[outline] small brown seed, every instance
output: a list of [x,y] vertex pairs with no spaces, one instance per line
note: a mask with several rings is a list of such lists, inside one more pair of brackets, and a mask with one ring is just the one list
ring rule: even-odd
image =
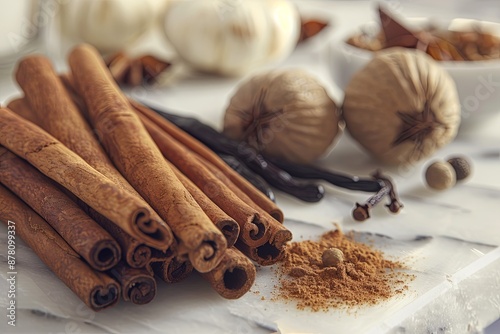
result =
[[344,255],[342,251],[340,249],[336,248],[329,248],[324,251],[322,255],[322,260],[324,268],[325,267],[335,267],[337,266],[344,261]]
[[456,175],[455,171],[452,166],[448,163],[443,161],[438,161],[431,164],[427,169],[425,173],[425,178],[428,186],[433,189],[438,190],[444,190],[449,188],[455,185],[456,181]]
[[462,156],[457,156],[459,157],[453,157],[447,160],[448,163],[452,166],[455,171],[456,175],[456,180],[459,181],[463,180],[470,176],[471,172],[471,166],[470,161],[466,158]]

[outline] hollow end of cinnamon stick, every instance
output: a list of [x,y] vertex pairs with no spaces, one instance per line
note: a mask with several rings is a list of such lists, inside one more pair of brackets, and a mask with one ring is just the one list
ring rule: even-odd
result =
[[187,260],[180,259],[173,257],[164,261],[158,262],[153,262],[151,265],[153,272],[163,280],[168,283],[176,283],[181,281],[188,277],[193,271],[193,267],[191,263]]
[[123,288],[125,293],[126,292],[128,297],[127,298],[135,304],[141,305],[146,304],[150,302],[154,299],[156,292],[156,282],[153,277],[146,275],[142,275],[144,276],[136,277],[130,281],[127,287],[125,292],[125,287]]
[[268,222],[257,214],[255,214],[248,219],[240,228],[240,237],[247,245],[252,246],[259,246],[265,243],[269,236]]
[[279,229],[273,233],[270,239],[265,243],[257,247],[252,247],[244,243],[240,240],[237,241],[236,246],[241,252],[257,263],[261,265],[266,266],[271,265],[281,260],[284,256],[287,242],[291,241],[292,237],[292,233],[288,230],[283,227],[282,229]]
[[116,265],[119,261],[121,257],[121,250],[115,240],[102,240],[94,246],[90,253],[90,257],[92,261],[92,265],[96,270],[104,271],[109,269]]
[[206,239],[195,249],[188,252],[188,257],[194,268],[198,271],[202,273],[207,272],[213,269],[220,261],[227,247],[227,243],[225,238],[222,233],[217,234],[213,233],[210,237]]
[[165,225],[153,219],[147,210],[141,209],[136,212],[133,219],[135,228],[151,246],[161,250],[166,250],[173,241],[174,237],[170,229]]
[[138,269],[129,267],[126,263],[120,262],[117,266],[110,270],[110,274],[121,284],[122,297],[124,301],[130,301],[136,304],[145,304],[151,302],[155,296],[156,292],[156,282],[151,274],[145,268]]
[[228,249],[220,263],[215,269],[208,273],[202,275],[221,296],[228,299],[235,299],[239,298],[249,291],[255,280],[256,275],[256,271],[255,267],[248,258],[235,249]]
[[236,242],[238,238],[240,232],[240,228],[236,221],[231,219],[224,219],[226,220],[221,220],[217,222],[216,223],[217,228],[220,230],[226,239],[227,245],[228,248],[233,246]]
[[134,247],[130,247],[126,252],[126,256],[125,261],[133,268],[141,268],[147,265],[152,257],[152,253],[151,248],[143,244],[138,244]]
[[120,287],[116,283],[112,282],[104,286],[100,286],[95,288],[90,295],[90,299],[89,303],[94,311],[99,311],[103,309],[111,306],[117,303],[119,299],[120,291]]

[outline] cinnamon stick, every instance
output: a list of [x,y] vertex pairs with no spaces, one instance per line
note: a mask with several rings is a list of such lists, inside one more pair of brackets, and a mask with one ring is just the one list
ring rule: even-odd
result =
[[131,104],[137,112],[147,117],[151,120],[164,131],[188,148],[214,165],[219,169],[235,184],[255,202],[259,206],[273,217],[281,223],[284,219],[283,212],[278,208],[276,204],[269,199],[244,178],[237,173],[212,151],[203,144],[177,127],[155,112],[136,101],[130,100]]
[[206,196],[204,192],[197,187],[192,181],[167,160],[170,167],[174,172],[177,177],[191,194],[203,210],[216,226],[223,234],[225,236],[228,247],[232,247],[235,243],[240,233],[240,228],[237,222],[227,214]]
[[[167,249],[172,239],[169,228],[162,228],[151,232],[143,228],[145,222],[154,221],[161,222],[161,218],[156,216],[156,212],[151,212],[143,201],[116,186],[113,182],[90,166],[79,156],[53,137],[32,123],[22,118],[6,108],[0,108],[0,144],[7,148],[14,153],[29,162],[41,172],[66,188],[98,212],[118,225],[130,235],[143,242],[159,249]],[[165,226],[163,222],[161,226]]]
[[[112,236],[119,244],[121,248],[122,256],[126,263],[133,268],[141,268],[147,265],[151,257],[151,251],[149,247],[133,238],[122,229],[77,198],[75,200],[87,213],[91,217]],[[27,120],[40,126],[39,119],[32,109],[28,102],[25,98],[17,98],[8,103],[7,108],[10,109]],[[99,162],[93,165],[94,168],[99,168],[101,172],[106,173],[106,169],[113,174],[115,170],[120,175],[114,178],[118,186],[124,188],[131,187],[116,169],[112,166],[108,169],[105,164],[101,164],[100,161],[109,161],[106,155],[102,160],[90,159],[90,161]],[[78,149],[79,143],[86,143],[83,145],[92,145],[92,138],[85,139],[80,138],[79,142],[73,148],[74,153],[85,152]],[[96,152],[93,157],[98,156],[102,148],[99,146],[94,148]],[[67,129],[72,129],[79,126],[72,126]],[[71,195],[67,190],[67,195]]]
[[89,116],[100,137],[102,143],[117,167],[127,179],[167,222],[181,243],[179,250],[188,253],[191,263],[199,272],[207,272],[217,265],[227,245],[223,234],[216,228],[191,195],[180,182],[169,167],[158,149],[114,81],[96,49],[88,45],[82,45],[75,48],[69,56],[69,62],[72,72],[76,89],[85,102]]
[[267,221],[269,232],[269,238],[264,245],[259,245],[260,247],[246,243],[245,240],[241,240],[238,244],[241,249],[253,260],[262,265],[270,265],[275,263],[283,257],[285,250],[286,243],[292,240],[292,233],[280,223],[263,210],[255,203],[217,168],[212,164],[199,156],[195,155],[198,160],[206,166],[212,173],[216,177],[221,181],[242,200],[258,212],[262,220]]
[[150,267],[153,272],[164,281],[167,283],[177,283],[185,279],[191,274],[193,270],[193,266],[188,259],[180,259],[174,256],[160,260],[152,261]]
[[234,246],[252,260],[261,265],[264,266],[272,265],[281,260],[285,254],[286,245],[292,238],[292,233],[281,224],[272,224],[270,227],[270,237],[266,243],[260,246],[250,246],[239,239]]
[[[54,70],[49,60],[42,56],[28,56],[19,63],[16,73],[16,78],[23,91],[32,111],[36,118],[37,124],[85,160],[88,164],[107,177],[119,187],[138,197],[149,210],[153,211],[152,209],[126,180],[113,165],[111,161],[99,143],[87,122],[84,118],[65,86]],[[154,220],[141,221],[140,229],[153,235],[158,229],[169,230],[169,227]],[[172,233],[168,230],[169,244],[173,241]]]
[[116,279],[121,284],[122,297],[124,301],[130,301],[138,305],[146,304],[152,301],[156,294],[156,281],[148,271],[144,268],[140,269],[130,267],[121,261],[120,263],[109,271],[110,275]]
[[[93,219],[112,236],[119,243],[123,259],[133,268],[140,268],[147,265],[151,257],[151,252],[150,248],[136,240],[129,235],[115,224],[91,208],[72,194],[72,193],[62,188],[62,191],[75,202]],[[12,110],[18,115],[31,122],[39,125],[38,119],[25,98],[17,98],[8,103],[7,108]]]
[[122,258],[131,268],[143,268],[148,264],[151,258],[152,254],[151,248],[127,234],[126,232],[111,221],[83,203],[79,204],[86,206],[87,213],[109,233],[111,234],[120,245],[122,252]]
[[96,311],[109,307],[117,303],[120,293],[120,286],[106,274],[93,271],[49,224],[45,221],[15,195],[0,184],[0,218],[7,226],[15,226],[15,232],[39,257],[87,306]]
[[202,275],[211,285],[217,293],[218,293],[223,297],[229,299],[237,299],[244,295],[252,286],[255,280],[256,272],[254,264],[246,257],[243,254],[233,247],[227,249],[219,265],[211,271]]
[[0,146],[0,182],[18,196],[51,225],[77,253],[83,257],[94,269],[102,271],[109,269],[118,263],[122,254],[117,242],[67,196],[49,179],[25,161]]
[[211,173],[207,166],[197,160],[196,156],[185,147],[161,129],[156,124],[146,117],[140,116],[143,123],[151,136],[160,150],[167,159],[178,168],[199,188],[206,194],[206,196],[230,216],[236,220],[240,227],[240,238],[246,243],[253,246],[259,246],[265,243],[269,237],[268,221],[261,218],[258,212],[252,208],[229,189],[217,178]]
[[[61,190],[75,202],[93,219],[113,237],[119,244],[121,249],[122,257],[127,264],[133,268],[141,268],[147,265],[151,258],[151,250],[149,247],[133,238],[115,224],[91,208],[68,191],[63,189]],[[18,98],[11,101],[6,107],[29,121],[38,125],[38,119],[27,102],[24,98]]]
[[[24,58],[18,65],[16,72],[16,79],[23,91],[27,102],[36,120],[32,121],[63,143],[67,147],[79,155],[90,165],[121,187],[136,195],[139,195],[114,166],[95,136],[92,130],[59,77],[54,70],[49,60],[43,56],[35,55]],[[14,104],[24,110],[20,102],[14,101],[8,105]]]

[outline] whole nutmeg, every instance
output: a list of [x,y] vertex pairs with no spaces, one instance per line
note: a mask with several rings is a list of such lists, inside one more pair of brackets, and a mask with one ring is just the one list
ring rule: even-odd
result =
[[451,165],[447,162],[441,161],[437,161],[428,166],[425,173],[425,178],[428,186],[433,189],[438,190],[444,190],[450,188],[455,185],[456,181],[456,176],[455,171]]
[[342,251],[340,249],[336,248],[329,248],[324,251],[322,255],[322,262],[324,267],[335,267],[344,261],[344,255]]
[[471,165],[470,160],[463,156],[458,156],[460,157],[453,157],[447,160],[448,163],[452,166],[455,171],[456,175],[456,180],[459,181],[463,180],[469,177],[471,173]]
[[388,164],[399,165],[411,164],[429,156],[437,149],[452,141],[456,135],[460,122],[460,105],[455,85],[449,74],[427,55],[421,51],[397,48],[377,52],[371,61],[352,78],[345,91],[345,98],[342,110],[347,129],[355,140],[376,158]]
[[223,132],[229,138],[240,141],[245,141],[256,150],[269,156],[295,163],[308,164],[325,154],[339,132],[339,112],[337,106],[317,79],[306,72],[298,69],[290,69],[273,71],[255,76],[241,84],[231,99],[225,114]]

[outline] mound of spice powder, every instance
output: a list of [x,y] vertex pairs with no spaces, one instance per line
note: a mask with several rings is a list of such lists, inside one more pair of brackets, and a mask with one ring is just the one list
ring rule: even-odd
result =
[[[309,309],[313,311],[327,310],[331,308],[341,308],[375,304],[380,301],[385,300],[408,289],[407,283],[414,276],[400,271],[406,267],[400,262],[388,260],[384,257],[382,252],[374,249],[369,245],[354,241],[351,234],[346,235],[339,230],[334,230],[323,234],[319,241],[304,241],[291,243],[288,247],[285,257],[278,268],[278,274],[280,281],[280,285],[274,293],[273,300],[296,300],[298,309]],[[336,249],[343,253],[343,261],[336,261],[335,265],[325,266],[322,259],[323,252],[329,249]]]

